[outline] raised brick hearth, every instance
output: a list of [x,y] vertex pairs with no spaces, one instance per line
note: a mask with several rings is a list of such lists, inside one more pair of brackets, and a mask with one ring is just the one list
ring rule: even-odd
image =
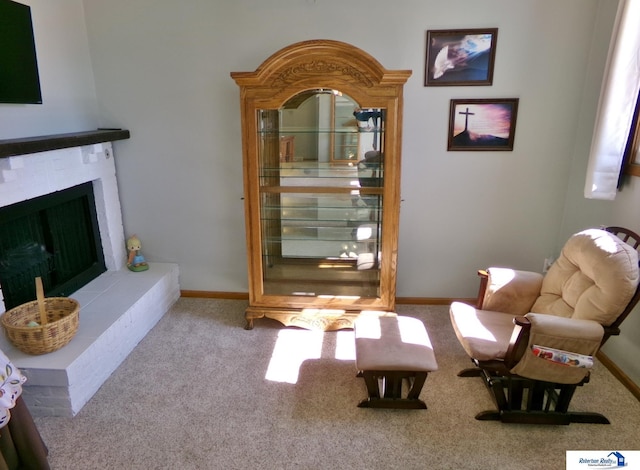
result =
[[0,337],[0,348],[27,377],[23,396],[33,416],[75,416],[179,297],[178,268],[176,264],[150,263],[150,270],[142,272],[132,272],[125,268],[118,271],[108,271],[69,297],[79,300],[81,307],[78,332],[67,346],[48,354],[36,356],[23,353],[12,346],[4,336]]
[[[126,247],[116,177],[112,140],[129,139],[129,132],[121,130],[98,130],[98,131],[8,140],[0,140],[0,207],[26,200],[92,181],[100,234],[107,271],[71,295],[81,304],[79,330],[70,343],[55,352],[39,356],[26,355],[15,348],[0,334],[0,348],[27,377],[23,395],[33,415],[70,416],[76,415],[138,343],[167,311],[180,295],[177,264],[151,263],[149,271],[131,272],[126,267]],[[0,313],[4,310],[0,289]]]

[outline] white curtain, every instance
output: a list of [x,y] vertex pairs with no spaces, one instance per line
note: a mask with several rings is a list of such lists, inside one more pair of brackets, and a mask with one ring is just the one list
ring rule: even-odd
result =
[[600,97],[591,147],[584,192],[586,198],[613,200],[616,196],[618,179],[640,85],[640,0],[620,0],[609,51]]

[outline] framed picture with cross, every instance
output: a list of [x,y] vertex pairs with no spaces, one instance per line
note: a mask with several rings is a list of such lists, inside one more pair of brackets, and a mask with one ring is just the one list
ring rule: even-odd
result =
[[452,151],[512,151],[514,147],[515,130],[519,98],[503,98],[501,99],[452,99],[450,103],[450,113],[447,150]]

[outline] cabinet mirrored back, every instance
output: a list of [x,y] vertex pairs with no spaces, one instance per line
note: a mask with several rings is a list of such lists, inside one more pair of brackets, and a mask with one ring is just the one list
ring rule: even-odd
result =
[[336,89],[314,89],[305,91],[291,98],[278,110],[258,109],[259,154],[261,206],[263,287],[266,295],[379,297],[380,293],[380,279],[384,173],[384,108],[361,108],[355,100]]

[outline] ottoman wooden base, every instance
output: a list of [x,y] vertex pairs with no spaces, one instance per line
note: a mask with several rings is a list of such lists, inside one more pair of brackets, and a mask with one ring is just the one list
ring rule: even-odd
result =
[[[420,320],[409,317],[368,317],[364,316],[357,319],[354,325],[356,352],[356,367],[358,371],[358,377],[363,377],[367,388],[368,398],[359,403],[358,407],[381,408],[426,409],[426,404],[418,398],[429,372],[437,370],[435,356],[426,329]],[[403,397],[403,382],[407,392]]]
[[[357,376],[363,377],[367,388],[369,397],[361,401],[357,406],[365,408],[391,408],[414,409],[427,409],[426,404],[418,398],[427,376],[427,372],[403,371],[360,371]],[[403,380],[409,389],[406,398],[402,398]]]

